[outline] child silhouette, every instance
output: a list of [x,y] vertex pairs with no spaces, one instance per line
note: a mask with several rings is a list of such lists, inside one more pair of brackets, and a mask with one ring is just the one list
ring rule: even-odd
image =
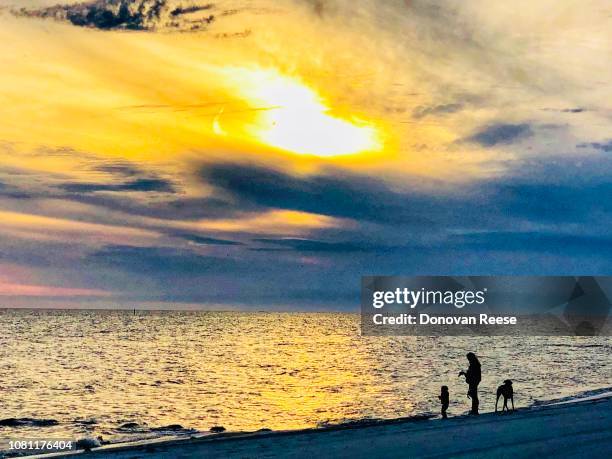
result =
[[441,404],[441,414],[443,419],[447,419],[447,414],[446,412],[449,406],[449,391],[447,386],[441,386],[441,392],[439,397]]

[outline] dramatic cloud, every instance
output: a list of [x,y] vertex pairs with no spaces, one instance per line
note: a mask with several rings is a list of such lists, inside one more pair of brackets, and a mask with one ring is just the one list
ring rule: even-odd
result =
[[89,27],[105,30],[119,29],[138,30],[161,30],[166,29],[187,30],[191,31],[205,29],[207,25],[214,21],[215,17],[211,12],[214,8],[213,4],[203,2],[197,3],[174,0],[94,0],[88,2],[65,5],[58,5],[46,8],[29,10],[24,8],[17,10],[15,14],[28,17],[52,18],[56,20],[67,21],[76,26]]
[[[59,292],[74,292],[73,307],[91,299],[77,292],[112,292],[98,295],[108,308],[156,301],[156,307],[174,307],[176,302],[207,303],[207,307],[354,308],[358,301],[358,279],[365,274],[542,274],[609,273],[610,263],[612,144],[610,140],[612,19],[602,2],[516,0],[509,5],[486,0],[388,1],[223,0],[96,0],[92,1],[0,0],[0,100],[0,273],[6,291],[22,292],[22,305],[39,306]],[[14,297],[4,296],[3,304],[13,304]]]
[[293,210],[338,217],[372,221],[422,224],[429,220],[424,217],[425,212],[437,198],[416,191],[403,193],[394,191],[384,182],[363,175],[351,174],[340,171],[331,171],[325,174],[316,174],[304,177],[297,176],[261,166],[245,164],[220,163],[205,166],[200,174],[205,183],[233,196],[240,202],[266,207]]

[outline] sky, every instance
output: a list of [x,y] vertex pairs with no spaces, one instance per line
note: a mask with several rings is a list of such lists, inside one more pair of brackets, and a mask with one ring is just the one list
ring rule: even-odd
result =
[[257,0],[250,1],[104,0],[83,3],[40,0],[0,0],[0,307],[68,307],[194,309],[357,310],[361,275],[611,275],[612,267],[612,7],[608,1],[541,0],[491,1]]

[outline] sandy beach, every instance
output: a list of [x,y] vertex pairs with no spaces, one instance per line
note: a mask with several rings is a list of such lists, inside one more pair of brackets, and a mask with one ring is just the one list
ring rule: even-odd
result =
[[339,426],[321,429],[243,434],[226,434],[197,438],[178,439],[126,445],[109,445],[86,453],[57,454],[38,457],[74,457],[83,454],[88,458],[133,459],[141,457],[162,458],[189,458],[212,457],[237,458],[281,458],[343,457],[360,458],[385,457],[539,457],[610,457],[612,453],[612,395],[608,393],[597,397],[519,410],[511,414],[486,413],[476,417],[459,416],[445,420],[392,420],[357,426]]

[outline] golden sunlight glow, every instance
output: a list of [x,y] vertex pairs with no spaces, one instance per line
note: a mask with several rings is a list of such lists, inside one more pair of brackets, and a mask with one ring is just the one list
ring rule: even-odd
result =
[[[254,70],[242,68],[227,68],[226,71],[229,79],[233,80],[239,91],[252,107],[259,109],[257,123],[248,130],[254,138],[265,144],[299,154],[308,154],[320,156],[333,156],[380,150],[382,147],[379,132],[373,124],[354,117],[342,118],[332,115],[332,111],[320,95],[297,79],[282,75],[272,70]],[[220,129],[217,119],[216,131]]]

